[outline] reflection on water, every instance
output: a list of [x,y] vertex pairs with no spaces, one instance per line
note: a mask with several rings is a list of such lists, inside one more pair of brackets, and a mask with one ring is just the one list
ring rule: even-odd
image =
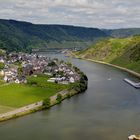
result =
[[[48,56],[52,57],[56,57],[70,61],[71,61],[83,71],[88,75],[89,81],[88,90],[84,93],[75,96],[70,99],[65,100],[62,104],[55,106],[49,110],[42,111],[19,118],[5,122],[0,124],[0,139],[3,140],[38,140],[75,140],[95,140],[126,140],[128,135],[133,134],[140,134],[140,124],[139,126],[140,118],[140,91],[132,87],[123,81],[124,78],[137,78],[132,77],[126,73],[111,67],[82,60],[67,58],[62,55],[56,54],[49,54]],[[107,79],[111,78],[111,80]]]

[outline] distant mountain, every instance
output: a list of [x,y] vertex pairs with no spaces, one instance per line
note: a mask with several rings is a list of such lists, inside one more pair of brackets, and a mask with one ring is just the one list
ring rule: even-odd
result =
[[0,23],[0,47],[1,49],[5,49],[9,51],[29,51],[33,48],[48,47],[60,47],[64,48],[71,47],[85,47],[97,40],[101,38],[108,37],[108,35],[103,31],[99,29],[95,28],[89,28],[72,26],[60,25],[41,25],[33,24],[28,22],[24,22],[12,20],[2,20],[1,18]]
[[122,38],[129,37],[135,35],[140,35],[140,28],[127,28],[125,29],[117,29],[107,30],[105,29],[101,31],[103,31],[109,36],[117,38]]
[[127,38],[113,38],[107,39],[100,41],[97,43],[93,45],[89,48],[83,51],[77,53],[78,56],[84,58],[85,58],[102,61],[114,64],[120,66],[128,68],[140,73],[140,36],[136,35],[138,36],[135,36]]

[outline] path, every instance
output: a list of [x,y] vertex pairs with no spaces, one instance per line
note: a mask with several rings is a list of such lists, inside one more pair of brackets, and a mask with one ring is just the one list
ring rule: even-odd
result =
[[[40,101],[35,103],[22,107],[17,109],[6,113],[0,114],[0,119],[7,118],[11,116],[12,116],[22,113],[30,111],[36,109],[40,107],[42,107],[43,103],[43,101]],[[57,95],[58,94],[62,94],[60,95],[65,96],[68,92],[68,90],[64,90],[60,92],[55,95],[50,97],[51,101],[52,102],[56,101]]]

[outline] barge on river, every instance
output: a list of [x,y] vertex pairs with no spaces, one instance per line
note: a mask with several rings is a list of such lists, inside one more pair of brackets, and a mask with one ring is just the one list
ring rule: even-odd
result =
[[140,135],[136,136],[138,135],[130,135],[129,137],[128,135],[128,140],[140,140]]
[[132,86],[136,88],[140,88],[140,82],[138,83],[132,81],[128,79],[125,79],[123,80]]

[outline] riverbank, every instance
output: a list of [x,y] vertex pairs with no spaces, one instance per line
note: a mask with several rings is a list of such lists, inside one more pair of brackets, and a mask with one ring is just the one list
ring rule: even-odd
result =
[[98,63],[110,66],[114,67],[127,72],[139,78],[140,78],[140,74],[136,72],[126,68],[122,67],[112,64],[100,61],[98,61],[90,59],[80,58],[82,59],[90,61],[97,63]]
[[134,71],[120,66],[108,63],[107,62],[99,61],[91,59],[87,59],[83,57],[80,57],[75,54],[71,52],[71,54],[70,52],[67,56],[73,57],[79,59],[81,59],[93,62],[102,64],[114,67],[129,73],[130,74],[134,76],[135,76],[140,79],[140,73],[138,73]]
[[[60,103],[62,101],[67,98],[69,98],[77,94],[84,92],[87,88],[88,80],[85,74],[81,72],[78,68],[75,67],[75,70],[76,68],[78,72],[79,70],[79,72],[81,76],[81,77],[80,81],[75,83],[71,86],[69,90],[64,90],[54,95],[47,99],[49,99],[50,100],[49,107],[47,107],[47,109],[55,105]],[[38,102],[22,107],[17,109],[6,113],[0,114],[0,122],[8,120],[22,116],[38,111],[45,109],[46,109],[46,106],[44,104],[44,100]],[[61,100],[60,98],[58,102],[58,95],[61,95]]]
[[[19,117],[29,114],[34,112],[39,111],[44,109],[43,102],[44,101],[40,101],[23,107],[17,109],[6,113],[0,114],[0,122],[8,120]],[[74,95],[78,93],[79,92],[72,92],[72,89],[71,91],[65,90],[63,91],[62,91],[53,96],[50,97],[50,107],[51,107],[57,104],[58,103],[57,100],[57,95],[60,94],[62,95],[62,100],[63,100]]]

